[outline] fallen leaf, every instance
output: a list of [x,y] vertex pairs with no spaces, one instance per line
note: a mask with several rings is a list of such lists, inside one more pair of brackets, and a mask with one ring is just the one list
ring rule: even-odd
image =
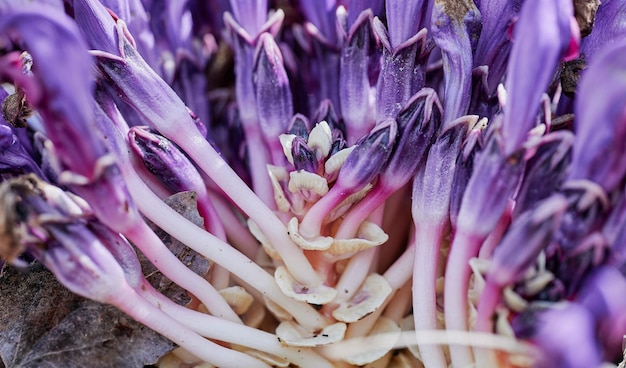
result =
[[70,292],[61,285],[48,270],[36,263],[25,269],[17,269],[7,265],[0,276],[0,365],[9,368],[68,368],[92,367],[105,368],[136,368],[155,363],[158,358],[174,348],[175,344],[134,320],[114,307],[85,299]]

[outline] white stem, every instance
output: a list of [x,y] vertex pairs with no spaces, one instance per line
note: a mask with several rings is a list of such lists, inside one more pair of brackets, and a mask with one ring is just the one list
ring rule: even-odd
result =
[[185,308],[174,303],[145,282],[142,296],[154,305],[158,305],[161,310],[188,328],[205,337],[234,344],[268,353],[302,367],[332,367],[332,364],[310,349],[289,347],[282,345],[276,335],[251,327],[234,323],[199,312]]
[[228,238],[235,247],[249,258],[254,259],[260,247],[257,241],[250,232],[235,215],[232,208],[218,195],[209,192],[209,196],[221,218]]
[[175,256],[168,250],[162,242],[143,221],[139,221],[132,229],[131,231],[124,234],[129,240],[139,248],[150,261],[154,265],[167,277],[178,285],[184,288],[196,296],[207,308],[211,314],[224,318],[237,323],[243,323],[232,309],[224,300],[216,289],[202,277],[192,271],[188,268]]
[[250,367],[269,368],[268,365],[248,355],[223,347],[208,340],[180,324],[162,311],[144,299],[127,285],[123,285],[120,290],[109,302],[114,305],[135,319],[184,348],[199,358],[216,366],[223,367]]
[[325,324],[324,318],[308,304],[296,301],[284,295],[276,284],[274,278],[265,271],[254,262],[227,244],[187,220],[156,197],[136,174],[129,172],[125,172],[125,178],[130,192],[135,200],[140,211],[159,227],[200,254],[217,263],[259,291],[291,313],[303,326],[314,330],[322,328]]
[[[416,245],[413,278],[413,315],[416,331],[437,330],[436,274],[442,235],[442,226],[433,224],[418,224],[419,228],[416,231]],[[419,350],[421,354],[423,362],[426,368],[446,368],[447,364],[443,351],[440,346],[431,344],[419,345]]]
[[322,284],[322,279],[315,271],[300,248],[290,238],[285,226],[280,220],[246,184],[237,175],[206,140],[195,136],[190,132],[178,130],[175,134],[170,134],[169,138],[178,144],[195,162],[234,202],[245,213],[252,219],[263,232],[284,261],[290,273],[296,280],[304,285],[315,286]]

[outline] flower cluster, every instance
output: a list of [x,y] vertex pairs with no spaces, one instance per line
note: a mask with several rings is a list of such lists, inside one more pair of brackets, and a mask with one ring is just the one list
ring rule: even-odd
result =
[[[161,368],[207,363],[219,367],[301,366],[306,367],[581,367],[615,366],[622,358],[622,342],[626,334],[626,161],[626,6],[623,1],[535,0],[352,0],[300,1],[0,0],[0,204],[0,262],[20,267],[35,259],[48,268],[65,287],[79,295],[114,306],[181,346],[160,360]],[[212,263],[207,273],[198,274],[186,266],[146,224],[147,219]],[[182,307],[148,282],[135,252],[139,251],[165,276],[190,294],[192,302]],[[203,226],[197,226],[163,203],[166,196],[194,191]]]

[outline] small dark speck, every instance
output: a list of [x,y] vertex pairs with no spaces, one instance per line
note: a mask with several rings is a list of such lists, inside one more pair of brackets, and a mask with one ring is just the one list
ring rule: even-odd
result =
[[327,334],[322,334],[322,337],[329,337],[329,335]]
[[348,289],[344,289],[344,293],[348,293],[350,291]]

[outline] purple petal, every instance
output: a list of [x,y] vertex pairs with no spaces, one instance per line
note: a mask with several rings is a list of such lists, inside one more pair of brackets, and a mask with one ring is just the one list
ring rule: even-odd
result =
[[42,171],[37,164],[24,148],[9,126],[8,125],[0,124],[0,178],[18,176],[23,174],[32,173],[42,178],[46,178],[46,175]]
[[[126,283],[122,269],[115,259],[89,230],[78,216],[79,214],[66,205],[78,206],[60,189],[45,183],[31,174],[3,183],[0,192],[0,196],[7,210],[7,216],[3,217],[1,226],[4,230],[5,239],[22,244],[45,266],[52,271],[62,284],[75,293],[94,300],[106,303],[115,292]],[[66,221],[38,221],[41,215],[55,216]],[[13,260],[5,254],[1,256],[9,261]]]
[[352,144],[368,132],[373,127],[374,123],[370,92],[371,88],[368,74],[369,70],[370,56],[373,46],[373,35],[371,27],[373,16],[370,10],[366,10],[359,15],[349,32],[342,50],[339,79],[339,90],[341,112],[346,124],[348,143]]
[[[92,103],[90,99],[93,90],[92,73],[92,60],[76,26],[66,15],[53,8],[47,9],[39,4],[36,9],[29,7],[3,14],[0,18],[0,34],[13,33],[19,35],[21,46],[31,54],[34,62],[32,70],[33,77],[24,75],[19,64],[11,63],[5,56],[0,59],[0,76],[4,79],[22,86],[29,104],[39,111],[43,119],[47,136],[54,142],[56,152],[63,163],[74,172],[87,177],[92,177],[95,163],[105,152],[104,146],[93,133],[93,120]],[[72,69],[70,76],[65,72]],[[54,62],[63,59],[64,63]],[[48,47],[52,43],[56,47]]]
[[392,0],[385,0],[387,21],[389,32],[390,44],[394,49],[411,38],[424,28],[428,28],[431,11],[433,4],[433,0],[398,1]]
[[577,303],[568,303],[561,305],[556,305],[548,309],[529,311],[516,318],[513,322],[513,326],[517,333],[529,338],[543,353],[539,360],[533,365],[538,368],[551,368],[555,367],[566,368],[587,368],[600,366],[601,360],[596,340],[596,335],[593,317],[587,309]]
[[358,22],[357,18],[358,19],[363,11],[370,9],[370,10],[374,16],[380,16],[382,11],[384,8],[384,0],[350,0],[348,8],[348,27],[353,27],[351,26]]
[[318,169],[318,163],[317,158],[315,153],[307,144],[306,140],[302,137],[296,136],[292,142],[292,151],[293,163],[296,170],[304,170],[313,173],[317,173]]
[[623,20],[626,15],[626,2],[619,0],[602,0],[600,5],[597,11],[592,31],[587,37],[583,38],[581,45],[581,54],[585,56],[586,63],[589,63],[604,49],[609,45],[621,41],[626,34],[626,24]]
[[390,158],[380,178],[390,189],[397,190],[410,180],[425,160],[431,145],[436,141],[442,122],[443,111],[435,91],[429,88],[424,88],[414,96],[398,115],[397,121],[398,127],[398,137]]
[[502,240],[495,250],[486,278],[488,283],[495,285],[501,289],[512,284],[519,279],[536,260],[538,255],[549,243],[568,205],[566,198],[561,195],[557,194],[541,202],[535,207],[523,213],[513,222]]
[[597,335],[604,348],[605,359],[609,360],[621,354],[624,331],[626,331],[626,301],[623,296],[626,294],[626,280],[621,272],[616,268],[609,266],[604,266],[596,269],[587,277],[576,299],[593,314],[597,322],[598,326]]
[[390,155],[397,133],[396,120],[390,119],[377,126],[370,134],[359,141],[355,149],[349,154],[339,172],[336,185],[348,191],[355,192],[361,189],[373,180],[376,175],[380,172]]
[[128,135],[129,144],[133,150],[141,159],[148,170],[157,177],[170,192],[175,193],[183,191],[194,190],[197,185],[204,185],[201,177],[195,167],[178,147],[164,137],[145,127],[134,127],[129,130]]
[[258,34],[267,18],[267,0],[230,0],[231,6],[234,16],[238,23],[243,26],[248,34],[254,37]]
[[379,77],[376,87],[376,109],[377,121],[381,121],[386,118],[394,118],[411,97],[424,86],[425,74],[425,62],[428,56],[424,49],[425,39],[427,33],[424,29],[401,44],[393,47],[389,42],[388,34],[384,26],[378,18],[374,18],[374,31],[383,46],[383,53]]
[[431,33],[437,46],[441,48],[444,72],[444,88],[445,92],[444,105],[444,125],[462,116],[467,114],[470,102],[472,75],[472,41],[477,38],[481,27],[481,20],[480,13],[471,0],[437,0],[433,8]]
[[263,33],[258,40],[259,46],[256,54],[254,72],[253,76],[259,122],[263,135],[270,148],[275,165],[280,163],[279,159],[282,155],[282,149],[278,137],[285,132],[293,114],[293,104],[291,91],[288,78],[284,67],[282,55],[272,36],[268,33]]
[[336,2],[333,0],[322,0],[316,1],[304,0],[300,0],[299,4],[307,20],[317,28],[325,40],[331,45],[335,45],[337,41],[336,20]]
[[338,129],[342,131],[345,130],[344,124],[342,119],[338,115],[334,107],[332,102],[328,99],[321,100],[321,102],[317,110],[313,114],[311,120],[313,122],[316,124],[325,120],[329,126],[333,130]]
[[[536,124],[536,117],[542,95],[547,88],[560,61],[577,53],[578,42],[580,38],[577,26],[573,17],[573,6],[570,0],[545,1],[541,0],[526,0],[521,10],[519,20],[515,25],[514,34],[514,41],[511,52],[505,86],[507,93],[507,102],[504,107],[504,118],[502,126],[502,134],[505,154],[510,154],[519,149],[526,140],[528,131]],[[534,78],[527,78],[530,74]]]
[[309,135],[310,131],[310,123],[308,118],[300,113],[294,115],[290,123],[287,133],[296,135],[308,140]]
[[500,151],[497,137],[492,137],[486,148],[477,156],[471,177],[467,185],[458,214],[457,227],[469,234],[474,234],[480,238],[486,237],[494,227],[504,212],[508,201],[514,194],[523,173],[525,163],[520,154],[507,157]]
[[484,0],[480,2],[479,8],[482,20],[482,31],[478,40],[474,57],[474,66],[478,67],[484,65],[488,66],[487,93],[491,96],[495,94],[497,85],[500,83],[506,71],[511,46],[511,42],[507,36],[507,31],[519,13],[523,0]]
[[529,209],[542,199],[546,198],[559,188],[564,181],[571,162],[571,152],[574,139],[574,135],[568,131],[563,130],[551,133],[543,137],[538,145],[534,154],[527,162],[525,171],[521,186],[516,197],[516,204],[513,217]]
[[478,129],[472,129],[468,134],[466,139],[457,158],[452,186],[450,202],[450,218],[453,229],[456,229],[459,211],[467,185],[472,175],[475,159],[478,154],[483,148],[482,135],[482,131]]
[[413,215],[416,223],[442,225],[447,221],[449,214],[450,198],[457,157],[468,130],[466,121],[460,121],[451,125],[441,133],[428,152],[428,156],[423,171],[423,175],[417,176],[413,186]]
[[602,186],[606,192],[610,192],[617,189],[626,174],[626,156],[622,154],[626,148],[626,112],[623,107],[626,103],[626,42],[620,42],[613,45],[599,55],[583,74],[575,104],[575,125],[576,137],[573,152],[572,168],[569,178],[590,180]]

